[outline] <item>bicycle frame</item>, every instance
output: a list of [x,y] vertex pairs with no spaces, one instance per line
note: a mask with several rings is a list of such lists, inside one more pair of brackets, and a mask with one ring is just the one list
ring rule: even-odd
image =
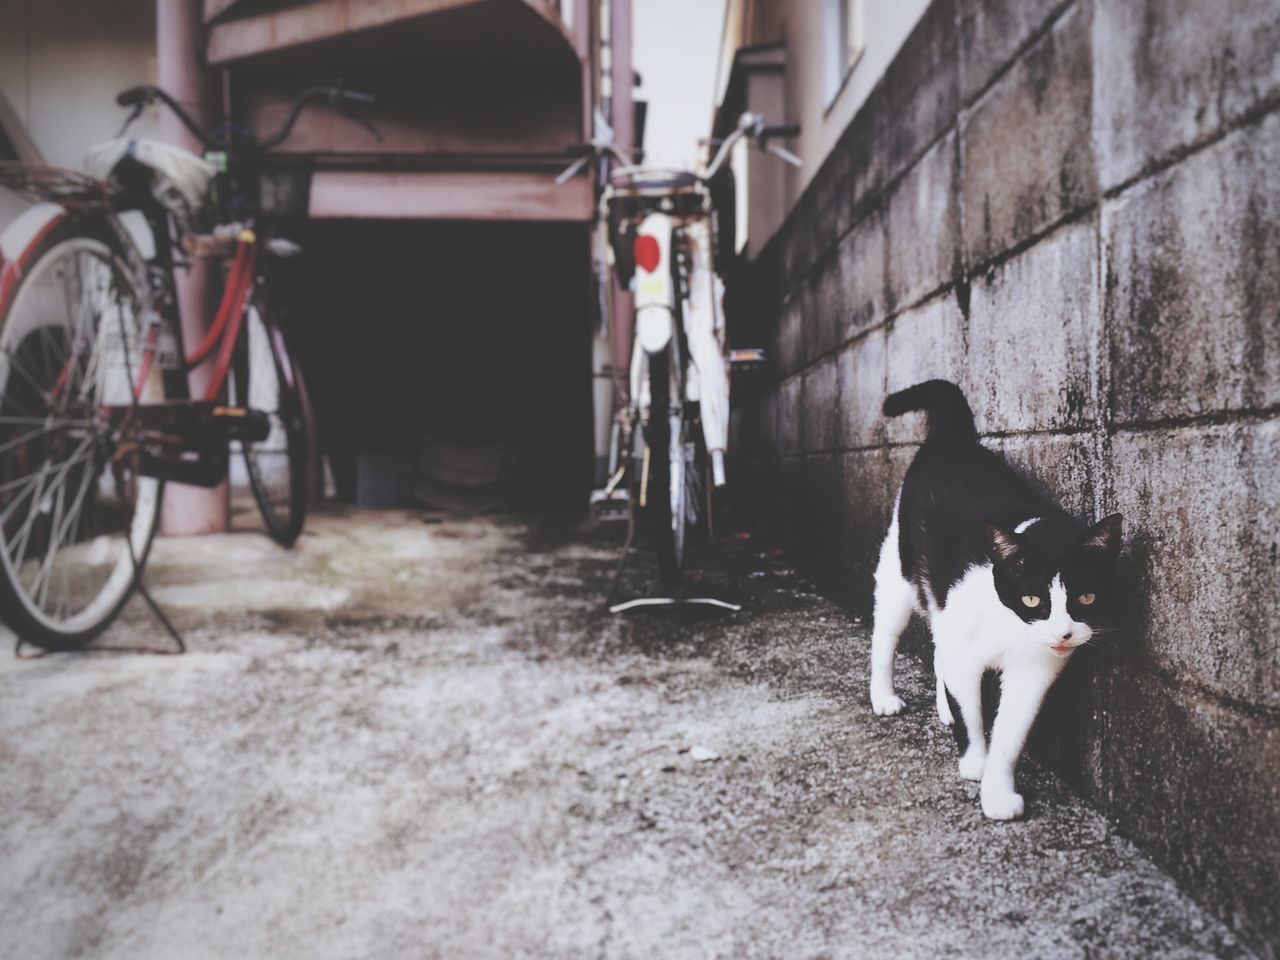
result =
[[692,369],[681,372],[680,382],[686,385],[682,401],[698,403],[704,444],[711,461],[712,484],[718,487],[726,483],[725,460],[728,426],[729,385],[723,352],[724,319],[711,260],[709,226],[706,214],[680,217],[656,210],[645,215],[638,225],[635,242],[635,324],[629,373],[633,413],[643,418],[648,399],[647,380],[648,358],[668,349],[673,338],[678,338],[678,358]]

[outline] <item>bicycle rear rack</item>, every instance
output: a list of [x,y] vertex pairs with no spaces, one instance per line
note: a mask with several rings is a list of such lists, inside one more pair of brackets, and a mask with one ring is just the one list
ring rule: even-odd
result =
[[107,184],[85,174],[65,168],[14,161],[2,161],[0,165],[0,185],[36,201],[49,201],[78,210],[110,210],[114,207],[112,190]]

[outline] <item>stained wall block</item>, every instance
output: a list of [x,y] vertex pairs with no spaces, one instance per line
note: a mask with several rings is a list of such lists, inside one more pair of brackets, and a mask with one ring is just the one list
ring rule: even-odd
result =
[[882,147],[887,141],[891,124],[888,90],[883,79],[872,91],[862,107],[840,138],[834,151],[842,157],[842,173],[846,181],[849,225],[859,222],[871,207],[878,204],[882,189],[889,176],[889,152]]
[[789,265],[791,272],[787,278],[788,284],[794,286],[800,283],[812,268],[817,256],[822,252],[823,248],[817,237],[816,226],[817,219],[826,213],[817,208],[817,199],[814,191],[806,190],[799,200],[792,214],[795,220],[794,252]]
[[1094,18],[1094,84],[1104,94],[1095,98],[1093,122],[1102,187],[1107,190],[1138,174],[1147,164],[1193,142],[1243,114],[1266,99],[1280,95],[1280,20],[1274,0],[1217,0],[1211,3],[1172,3],[1167,0],[1096,0]]
[[1121,434],[1112,439],[1112,454],[1116,507],[1125,517],[1143,613],[1137,651],[1141,658],[1180,680],[1237,701],[1280,708],[1280,613],[1278,609],[1276,552],[1280,537],[1280,491],[1275,472],[1280,460],[1280,421],[1259,422]]
[[803,495],[806,479],[805,474],[806,458],[801,456],[782,457],[778,464],[779,502],[774,506],[779,538],[783,546],[795,552],[796,556],[803,557],[808,550],[798,549],[804,542],[804,525],[807,516],[804,510]]
[[886,279],[886,249],[887,243],[884,214],[877,208],[871,211],[843,237],[835,255],[842,261],[841,278],[845,285],[843,322],[839,329],[837,341],[842,342],[884,320],[887,312]]
[[934,0],[901,48],[884,77],[889,111],[885,126],[887,149],[887,176],[891,180],[906,170],[954,122],[958,103],[958,45],[955,29],[955,0]]
[[962,99],[966,104],[975,98],[1051,15],[1064,7],[1063,0],[957,0],[957,26],[961,51],[960,87]]
[[889,524],[894,493],[891,489],[887,451],[882,448],[843,453],[839,458],[841,480],[840,501],[835,505],[840,521],[838,525],[842,561],[839,572],[844,581],[838,585],[838,592],[851,600],[859,610],[871,610],[874,589],[874,573],[881,543]]
[[771,457],[776,454],[777,442],[778,393],[774,391],[769,391],[758,398],[755,405],[756,413],[754,421],[757,426],[757,435],[754,441],[755,447],[752,452],[755,457]]
[[1274,772],[1280,769],[1280,721],[1273,715],[1239,711],[1202,696],[1192,689],[1171,686],[1129,661],[1098,673],[1108,711],[1103,729],[1104,789],[1109,814],[1126,835],[1141,837],[1146,851],[1213,907],[1214,911],[1266,957],[1275,955],[1275,932],[1280,929],[1280,848],[1280,786]]
[[773,457],[775,453],[777,394],[772,391],[744,400],[736,400],[731,416],[730,449],[733,454],[751,461]]
[[1101,335],[1097,270],[1098,250],[1096,221],[1089,218],[1057,230],[1041,242],[973,281],[968,331],[971,384],[968,397],[980,429],[989,431],[1046,430],[1086,426],[1098,416],[1094,392]]
[[835,448],[840,412],[839,388],[836,356],[829,356],[804,371],[802,378],[801,408],[802,412],[802,438],[801,449],[807,452],[830,451]]
[[962,126],[964,238],[967,264],[978,264],[1025,240],[1066,215],[1096,201],[1098,190],[1090,127],[1091,80],[1090,37],[1090,6],[1084,3],[1071,8],[967,113]]
[[803,450],[802,431],[802,392],[803,380],[799,374],[785,381],[779,387],[777,393],[777,442],[778,452],[783,456],[799,454]]
[[814,178],[811,187],[816,209],[821,212],[814,221],[814,259],[824,255],[838,240],[848,225],[848,184],[844,176],[846,163],[839,154],[828,155]]
[[1078,435],[1021,436],[983,440],[984,445],[999,452],[1012,466],[1026,477],[1041,495],[1086,523],[1098,519],[1094,515],[1095,487],[1099,478],[1089,438]]
[[1280,402],[1280,220],[1280,179],[1274,174],[1280,159],[1280,115],[1273,114],[1262,122],[1244,128],[1104,204],[1102,219],[1106,268],[1105,310],[1111,333],[1113,406],[1118,421],[1148,420],[1263,407]]
[[927,294],[950,282],[957,270],[959,253],[959,216],[956,191],[959,164],[954,131],[934,145],[903,177],[888,196],[886,207],[888,254],[887,260],[889,309],[911,305]]
[[840,405],[837,417],[836,445],[843,449],[863,448],[883,443],[886,435],[885,421],[881,413],[885,392],[886,354],[886,334],[884,328],[877,328],[845,346],[837,357]]
[[[967,390],[969,378],[965,354],[966,321],[952,296],[941,296],[897,316],[888,330],[886,340],[886,395],[923,381],[936,378],[952,380]],[[884,420],[887,439],[893,443],[922,441],[925,435],[925,417],[919,413]]]
[[783,376],[790,376],[802,366],[804,359],[804,342],[803,315],[804,303],[803,290],[798,290],[783,303],[780,311],[773,342],[772,356],[776,358],[778,372]]
[[809,361],[830,351],[843,339],[851,290],[846,272],[847,264],[834,247],[817,262],[806,286],[806,356]]

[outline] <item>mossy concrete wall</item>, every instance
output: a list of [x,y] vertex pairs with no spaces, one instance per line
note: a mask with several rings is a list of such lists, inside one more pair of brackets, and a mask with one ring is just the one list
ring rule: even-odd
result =
[[1267,957],[1280,955],[1280,571],[1280,21],[1274,1],[1170,2],[1166,0],[936,0],[776,236],[733,280],[729,304],[738,342],[770,346],[774,370],[738,390],[733,437],[739,493],[804,558],[825,588],[869,611],[875,558],[898,484],[922,436],[922,417],[887,422],[878,413],[885,393],[929,377],[948,377],[966,389],[984,438],[1085,520],[1118,510],[1126,517],[1133,621],[1102,650],[1071,665],[1037,730],[1035,748]]

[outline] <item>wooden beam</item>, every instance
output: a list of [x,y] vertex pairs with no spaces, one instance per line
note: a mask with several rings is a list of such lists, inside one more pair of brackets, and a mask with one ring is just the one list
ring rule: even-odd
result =
[[581,175],[563,186],[556,186],[553,173],[476,172],[374,172],[318,171],[312,177],[309,212],[313,218],[326,219],[343,218],[497,221],[589,222],[594,219],[595,211],[590,179]]

